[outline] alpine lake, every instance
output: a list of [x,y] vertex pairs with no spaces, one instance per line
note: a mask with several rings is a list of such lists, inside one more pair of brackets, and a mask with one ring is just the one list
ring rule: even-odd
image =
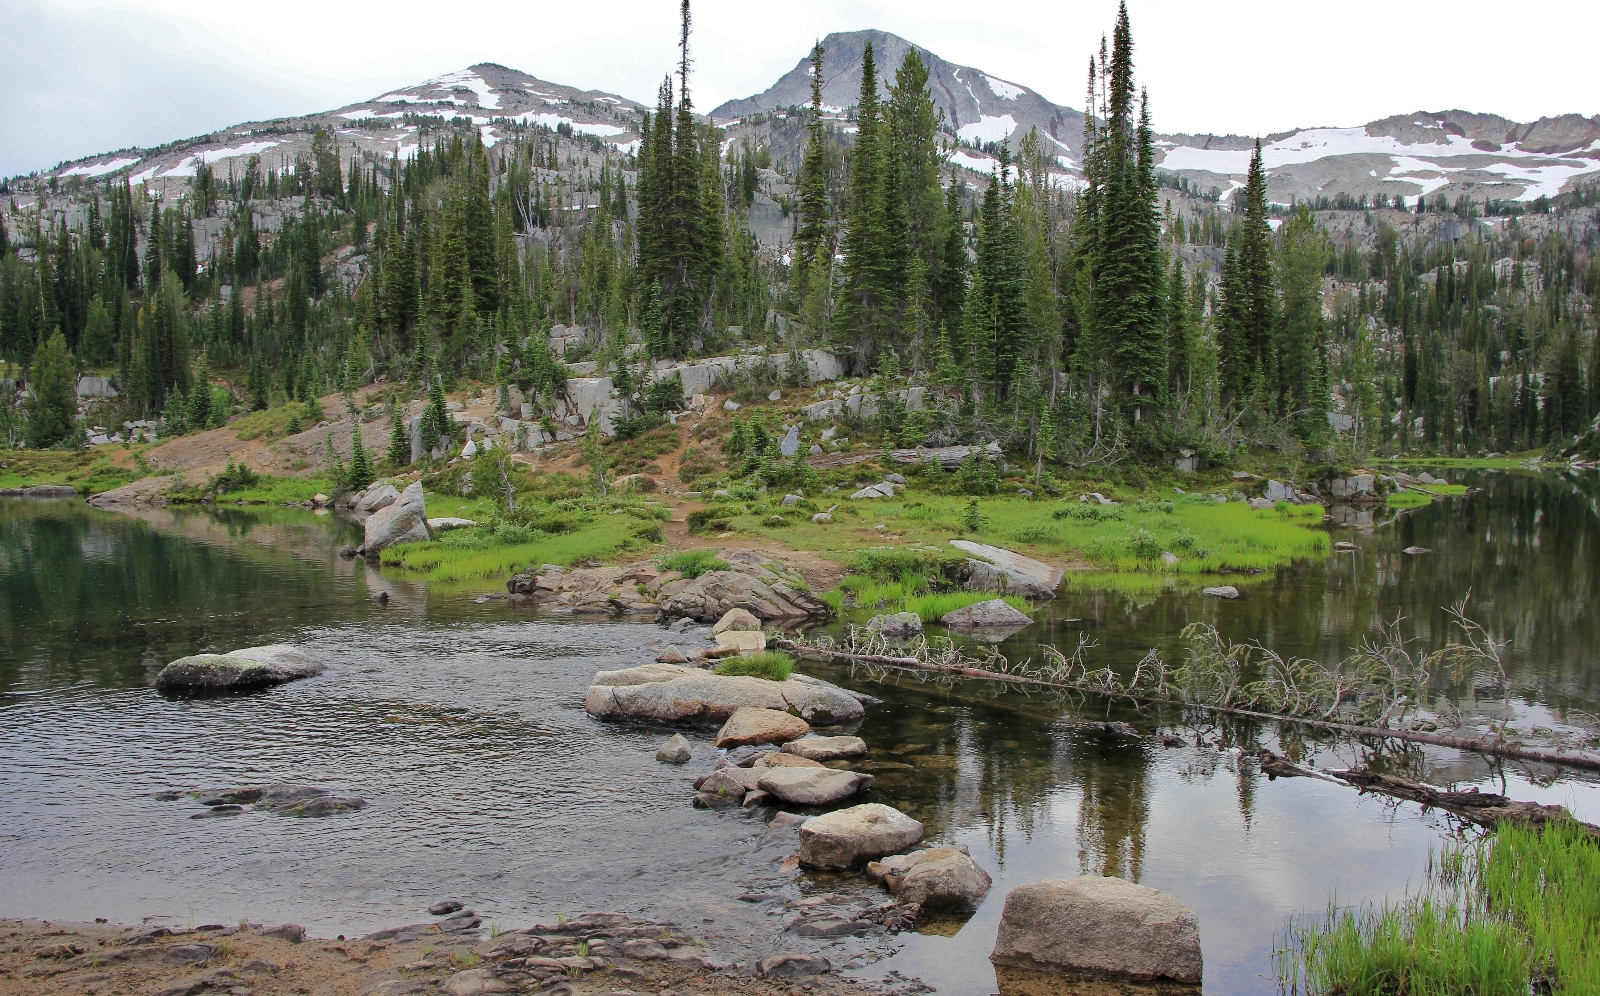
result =
[[[1323,768],[1368,763],[1437,785],[1502,791],[1517,800],[1565,804],[1579,819],[1600,823],[1600,780],[1591,774],[1434,748],[1343,740],[1283,724],[1234,721],[1005,685],[801,662],[799,670],[883,699],[856,728],[878,763],[869,797],[924,821],[929,841],[967,847],[995,885],[971,918],[927,917],[914,932],[831,939],[796,937],[792,903],[807,896],[864,905],[887,897],[863,879],[785,872],[779,864],[797,849],[794,830],[769,829],[758,811],[692,809],[690,782],[715,762],[709,728],[688,730],[695,758],[679,768],[654,759],[670,728],[597,722],[582,707],[592,673],[653,660],[659,625],[562,617],[488,598],[499,582],[438,590],[334,553],[361,533],[356,522],[307,510],[181,507],[102,512],[77,501],[0,501],[0,916],[118,922],[293,921],[324,937],[424,920],[430,903],[455,898],[505,928],[603,909],[689,926],[720,959],[748,961],[775,951],[821,951],[844,972],[902,987],[911,979],[953,996],[994,993],[990,953],[1008,889],[1045,878],[1118,875],[1175,895],[1199,915],[1207,994],[1274,993],[1273,949],[1290,918],[1341,904],[1403,896],[1447,838],[1468,834],[1449,815],[1305,777],[1268,780],[1250,752],[1295,739],[1304,756]],[[1464,678],[1447,695],[1471,727],[1507,719],[1513,729],[1592,733],[1600,704],[1600,479],[1595,473],[1452,472],[1477,491],[1402,513],[1378,508],[1373,526],[1334,530],[1361,548],[1255,577],[1204,581],[1239,585],[1238,600],[1203,597],[1197,585],[1139,591],[1107,579],[1071,575],[1033,624],[999,648],[1014,661],[1091,639],[1090,661],[1126,670],[1154,647],[1172,664],[1184,656],[1183,627],[1198,621],[1287,655],[1339,660],[1388,619],[1429,648],[1447,637],[1445,607],[1471,593],[1469,614],[1509,641],[1511,693]],[[150,687],[157,670],[180,655],[281,642],[299,644],[330,665],[322,676],[245,695],[167,698]],[[161,802],[163,792],[280,782],[319,786],[365,798],[367,808],[312,820],[253,811],[211,820],[191,797]],[[1096,726],[1112,719],[1182,739],[1133,738]]]

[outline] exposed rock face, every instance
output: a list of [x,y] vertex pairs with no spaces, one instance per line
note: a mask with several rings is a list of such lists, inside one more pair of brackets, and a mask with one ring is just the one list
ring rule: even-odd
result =
[[714,744],[718,749],[759,744],[782,744],[810,733],[810,725],[803,720],[784,711],[769,708],[741,707],[733,712],[715,738]]
[[783,801],[794,805],[821,806],[836,803],[870,787],[874,780],[872,775],[846,770],[836,770],[823,767],[799,767],[783,766],[774,768],[770,767],[759,777],[758,788]]
[[885,876],[885,885],[904,902],[935,910],[972,910],[979,905],[992,885],[992,878],[969,855],[953,848],[933,848],[912,853],[912,861],[904,873]]
[[867,623],[866,630],[880,633],[887,639],[895,641],[907,641],[924,634],[921,618],[914,612],[900,612],[875,616]]
[[781,683],[753,677],[715,675],[695,668],[666,664],[652,664],[623,670],[598,672],[586,696],[586,710],[598,718],[628,718],[670,722],[727,720],[739,707],[750,707],[783,711],[792,709],[811,722],[829,723],[854,721],[865,715],[861,701],[834,685],[797,675]]
[[426,541],[431,538],[428,527],[423,489],[420,481],[407,486],[396,501],[372,515],[364,523],[364,551],[368,559],[375,559],[382,550],[402,543]]
[[951,540],[950,544],[973,556],[967,561],[973,572],[965,587],[975,591],[994,591],[1004,594],[1016,594],[1031,599],[1042,600],[1053,599],[1064,571],[1005,549],[965,540]]
[[225,655],[203,654],[181,658],[170,663],[155,678],[155,687],[165,690],[219,691],[255,687],[280,683],[321,674],[326,666],[292,645],[269,645],[232,651]]
[[1144,982],[1164,980],[1197,985],[1202,979],[1202,962],[1197,916],[1173,896],[1119,879],[1088,876],[1075,879],[1049,880],[1015,888],[1007,896],[991,960],[998,964]]
[[824,814],[807,821],[800,829],[800,863],[806,867],[825,870],[849,870],[886,855],[901,852],[921,841],[925,829],[920,822],[891,807],[872,802]]
[[833,736],[831,737],[808,737],[792,740],[783,746],[783,752],[818,762],[863,756],[866,752],[866,744],[861,738],[853,736]]
[[796,621],[827,618],[827,606],[812,595],[768,570],[760,573],[729,570],[709,572],[686,582],[669,596],[663,598],[659,609],[667,616],[687,616],[706,623],[719,619],[735,608],[743,609],[762,621]]
[[[577,614],[612,615],[654,615],[658,609],[654,595],[663,578],[677,576],[672,574],[664,575],[647,561],[630,565],[583,568],[571,570],[546,564],[538,574],[526,573],[514,575],[507,583],[508,592],[517,595],[528,595],[552,609]],[[639,585],[644,585],[645,593],[639,591]]]
[[941,622],[950,627],[958,629],[1018,629],[1032,624],[1032,618],[1008,604],[1003,599],[991,599],[952,611],[941,618]]
[[68,499],[77,497],[78,493],[73,487],[66,485],[45,484],[15,489],[6,489],[10,491],[15,491],[16,496],[37,499]]

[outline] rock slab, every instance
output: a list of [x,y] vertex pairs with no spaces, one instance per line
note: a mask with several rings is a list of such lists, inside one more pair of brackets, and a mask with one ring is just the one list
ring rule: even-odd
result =
[[668,664],[650,664],[622,670],[597,672],[586,695],[586,711],[598,718],[637,719],[665,722],[725,721],[741,706],[795,712],[808,722],[825,723],[851,722],[865,716],[862,701],[836,686],[797,674],[782,683],[755,677],[716,675],[695,668]]
[[296,647],[289,645],[269,645],[239,649],[225,654],[205,654],[188,656],[169,663],[155,678],[155,688],[166,690],[217,691],[264,686],[319,675],[325,670],[325,665]]
[[1049,880],[1015,888],[1007,895],[991,961],[1001,965],[1139,982],[1169,981],[1195,985],[1202,980],[1202,961],[1197,916],[1173,896],[1117,878],[1089,877]]
[[960,629],[983,629],[1020,628],[1032,624],[1032,618],[1000,599],[991,599],[961,608],[948,613],[940,619],[947,626]]
[[801,844],[799,862],[805,867],[823,870],[851,870],[883,856],[901,852],[921,841],[924,833],[923,824],[894,808],[880,804],[868,803],[824,814],[807,821],[800,829]]
[[807,737],[790,741],[782,747],[783,752],[801,757],[813,761],[821,762],[861,756],[867,752],[866,744],[861,738],[853,736],[832,736],[830,737]]
[[768,768],[758,781],[758,788],[787,803],[805,806],[825,806],[841,801],[871,786],[874,779],[872,775],[852,771],[831,769],[824,767],[784,767]]

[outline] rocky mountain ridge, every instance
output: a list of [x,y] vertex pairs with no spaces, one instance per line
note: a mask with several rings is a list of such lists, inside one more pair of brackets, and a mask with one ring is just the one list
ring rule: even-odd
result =
[[[1437,197],[1529,201],[1568,190],[1600,173],[1600,115],[1565,114],[1519,123],[1493,114],[1452,110],[1395,115],[1354,128],[1303,128],[1263,137],[1270,198],[1281,203],[1345,196],[1352,203]],[[470,119],[487,145],[503,140],[518,126],[543,126],[596,150],[636,151],[639,122],[648,105],[613,94],[578,90],[495,64],[483,63],[320,114],[245,124],[151,150],[126,150],[67,163],[40,176],[62,181],[124,175],[160,194],[167,184],[186,185],[203,162],[225,176],[232,162],[260,155],[263,168],[282,169],[308,151],[312,130],[325,127],[337,133],[346,161],[353,152],[381,156],[414,154],[428,119]],[[866,42],[874,47],[884,95],[905,53],[914,48],[928,65],[933,99],[945,119],[951,167],[982,174],[995,171],[997,142],[1014,147],[1034,127],[1046,141],[1058,182],[1070,185],[1079,180],[1084,113],[1051,101],[1027,86],[952,62],[891,33],[870,30],[829,34],[823,41],[827,73],[822,97],[833,127],[849,135]],[[710,113],[732,140],[772,143],[776,157],[793,159],[791,146],[802,136],[793,110],[809,101],[809,64],[804,53],[793,68],[762,93],[725,102]],[[1224,202],[1242,185],[1254,139],[1242,136],[1174,133],[1158,136],[1159,168],[1202,197]]]

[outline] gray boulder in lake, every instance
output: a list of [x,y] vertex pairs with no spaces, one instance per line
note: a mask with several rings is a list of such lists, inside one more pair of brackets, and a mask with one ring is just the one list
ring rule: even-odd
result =
[[1031,625],[1033,620],[1029,616],[1000,599],[996,598],[966,606],[948,613],[940,621],[947,626],[959,629],[1018,629]]
[[788,742],[782,747],[783,752],[817,762],[821,762],[861,756],[866,753],[866,744],[861,738],[853,736],[829,736],[825,737],[807,737]]
[[800,829],[801,845],[799,859],[803,867],[826,870],[850,870],[887,855],[901,852],[921,841],[925,830],[922,823],[891,807],[874,803],[867,803],[828,813],[810,819]]
[[691,759],[692,751],[689,742],[680,734],[675,734],[658,748],[656,759],[662,763],[681,764],[686,763]]
[[1198,985],[1202,976],[1202,960],[1197,916],[1175,897],[1119,878],[1089,877],[1049,880],[1017,887],[1007,895],[991,960],[997,965],[1142,982],[1167,981]]
[[837,770],[824,767],[785,767],[769,768],[759,777],[758,788],[787,803],[805,806],[823,806],[838,802],[870,787],[874,780],[872,775],[846,770]]
[[866,630],[878,633],[892,641],[906,641],[922,635],[924,631],[921,619],[915,612],[900,612],[875,616],[867,623]]
[[240,649],[224,654],[202,654],[181,658],[168,664],[155,678],[155,688],[166,690],[216,691],[264,686],[319,675],[326,669],[324,664],[292,645],[270,645]]
[[829,723],[849,722],[864,717],[864,706],[856,697],[833,685],[796,674],[782,683],[754,677],[717,675],[695,668],[669,664],[650,664],[627,669],[597,672],[586,694],[585,709],[596,718],[639,719],[666,722],[727,720],[737,709],[746,707],[784,711],[793,710],[808,722]]
[[937,847],[912,852],[901,861],[886,859],[885,885],[904,903],[914,904],[930,910],[973,910],[980,904],[992,885],[991,876],[967,854],[954,848]]
[[364,553],[369,558],[375,558],[383,549],[403,543],[425,541],[432,538],[429,530],[423,490],[420,481],[407,486],[396,501],[371,515],[364,523]]
[[966,540],[951,540],[950,544],[970,555],[966,563],[972,571],[965,587],[975,591],[993,591],[1003,594],[1014,594],[1036,600],[1052,599],[1063,575],[1063,570],[1005,549]]

